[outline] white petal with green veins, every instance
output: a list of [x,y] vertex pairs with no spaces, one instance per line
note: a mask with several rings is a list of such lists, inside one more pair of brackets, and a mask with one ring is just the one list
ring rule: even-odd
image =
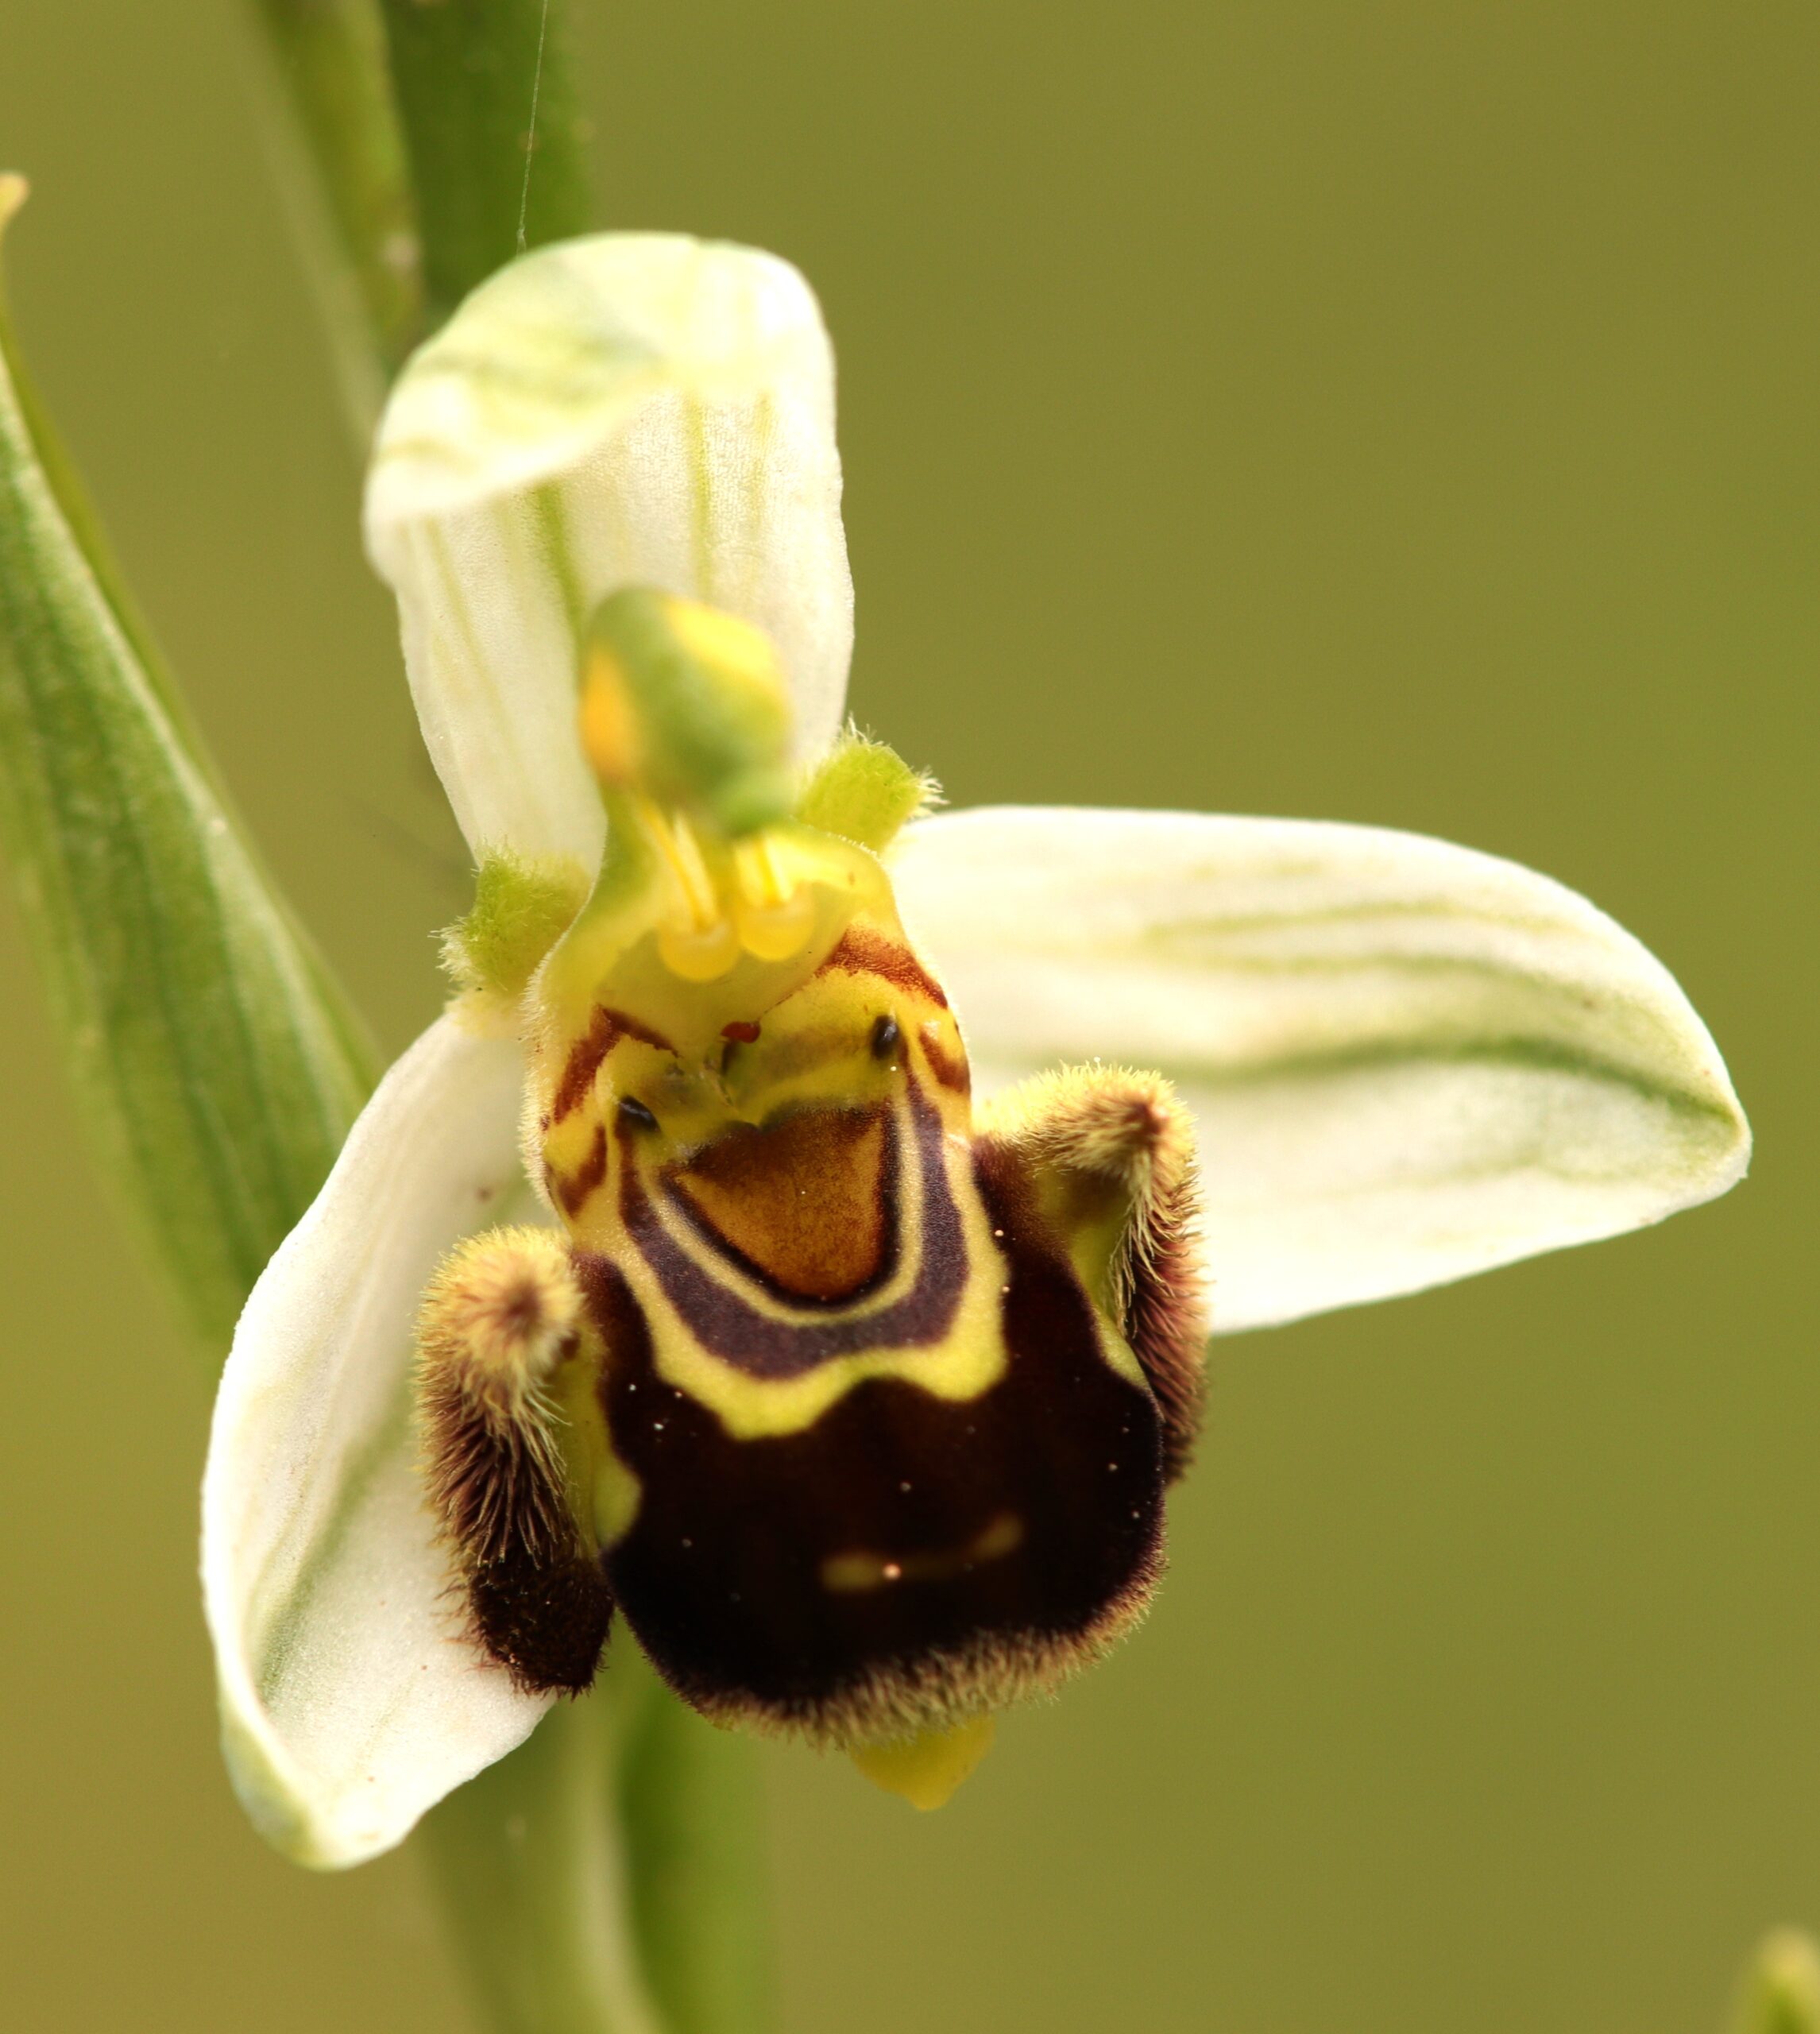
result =
[[1216,1331],[1233,1331],[1424,1288],[1538,1252],[1621,1232],[1724,1193],[1746,1168],[1749,1134],[1717,1048],[1673,978],[1636,941],[1581,896],[1518,865],[1431,838],[1341,824],[1154,813],[1004,807],[937,816],[910,829],[893,864],[905,918],[955,1001],[983,1085],[1008,1081],[1054,1061],[1101,1058],[1159,1069],[1197,1111]]
[[493,1222],[521,1176],[516,1142],[523,1061],[514,1044],[471,1036],[445,1016],[392,1068],[357,1123],[323,1190],[259,1280],[240,1322],[217,1402],[204,1487],[203,1562],[206,1613],[216,1649],[225,1746],[238,1792],[264,1835],[298,1861],[321,1866],[350,1866],[396,1844],[433,1802],[524,1739],[548,1704],[522,1694],[463,1637],[451,1568],[423,1498],[411,1413],[412,1331],[421,1293],[437,1261],[462,1235]]
[[643,584],[709,601],[765,628],[791,682],[800,753],[813,756],[832,737],[840,714],[852,640],[852,592],[840,518],[831,350],[812,292],[790,265],[758,251],[666,234],[613,234],[563,243],[521,258],[481,286],[405,368],[382,419],[366,494],[368,549],[400,599],[406,660],[426,740],[469,845],[598,859],[600,802],[575,739],[576,628],[594,603],[620,586]]

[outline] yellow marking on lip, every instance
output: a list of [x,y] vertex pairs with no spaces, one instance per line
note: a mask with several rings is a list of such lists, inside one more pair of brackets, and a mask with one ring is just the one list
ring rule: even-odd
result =
[[[713,1412],[735,1440],[757,1439],[804,1432],[856,1385],[875,1378],[899,1378],[942,1401],[955,1404],[981,1397],[999,1382],[1009,1365],[1000,1324],[1005,1267],[970,1177],[965,1154],[945,1139],[949,1183],[964,1230],[968,1271],[956,1313],[945,1336],[934,1343],[879,1347],[833,1358],[785,1379],[754,1378],[701,1348],[687,1322],[679,1317],[640,1251],[628,1251],[621,1261],[624,1273],[647,1318],[653,1337],[655,1366],[660,1377]],[[921,1258],[919,1195],[907,1177],[902,1189],[905,1232],[899,1278],[865,1305],[880,1309],[890,1304],[898,1281],[914,1281]]]
[[827,1557],[821,1563],[820,1575],[823,1587],[835,1595],[866,1593],[901,1582],[948,1581],[984,1562],[1006,1556],[1021,1545],[1026,1534],[1023,1521],[1014,1512],[998,1514],[974,1540],[960,1549],[887,1556],[869,1550],[852,1550]]

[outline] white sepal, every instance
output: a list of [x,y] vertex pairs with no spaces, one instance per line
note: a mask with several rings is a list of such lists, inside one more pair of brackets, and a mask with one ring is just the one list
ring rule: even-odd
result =
[[1629,1230],[1725,1192],[1746,1169],[1749,1132],[1714,1042],[1671,976],[1636,940],[1580,895],[1512,863],[1429,838],[1341,824],[1141,812],[1004,808],[939,815],[910,830],[894,868],[906,919],[956,1002],[983,1085],[1057,1061],[1102,1059],[1158,1069],[1176,1081],[1197,1112],[1216,1331],[1233,1331],[1421,1289],[1536,1253]]
[[454,1571],[423,1498],[410,1386],[414,1315],[431,1270],[462,1235],[492,1223],[521,1177],[516,1134],[524,1069],[516,1045],[473,1037],[443,1017],[392,1066],[359,1119],[319,1197],[261,1276],[239,1323],[218,1395],[203,1490],[203,1568],[206,1614],[216,1651],[225,1750],[237,1792],[263,1835],[298,1862],[328,1868],[355,1864],[399,1843],[427,1808],[528,1735],[548,1703],[524,1696],[464,1637]]
[[480,287],[404,369],[381,423],[365,497],[368,551],[399,598],[406,663],[426,741],[470,846],[598,859],[601,808],[575,736],[576,628],[602,596],[625,585],[647,585],[704,600],[758,624],[772,636],[793,687],[800,752],[812,756],[833,737],[842,710],[852,640],[852,596],[840,518],[832,353],[813,292],[794,267],[768,253],[670,234],[609,234],[562,243],[520,258]]

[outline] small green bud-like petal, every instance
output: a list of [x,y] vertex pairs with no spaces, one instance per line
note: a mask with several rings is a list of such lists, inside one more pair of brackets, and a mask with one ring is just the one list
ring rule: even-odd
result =
[[500,850],[482,855],[476,875],[474,903],[468,914],[442,934],[443,964],[473,1012],[483,1021],[508,1019],[536,968],[573,919],[586,895],[591,878],[578,862],[566,857],[527,857]]
[[914,770],[886,744],[864,736],[849,725],[814,770],[799,797],[797,815],[803,823],[848,840],[875,853],[883,853],[908,822],[924,814],[940,799],[939,788],[929,775]]
[[1782,1928],[1772,1932],[1760,1946],[1743,1981],[1730,2024],[1729,2034],[1820,2034],[1820,1950],[1809,1934],[1795,1928]]

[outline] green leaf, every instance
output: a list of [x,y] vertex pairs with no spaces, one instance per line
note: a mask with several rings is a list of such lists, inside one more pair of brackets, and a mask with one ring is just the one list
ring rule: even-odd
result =
[[[21,382],[10,332],[0,317],[0,828],[101,1168],[199,1336],[220,1349],[260,1269],[315,1193],[369,1085],[370,1059],[357,1027],[273,891],[181,721],[168,679],[114,579],[98,536]],[[23,180],[0,177],[0,224],[23,202]]]
[[593,222],[593,208],[563,0],[381,0],[396,98],[405,134],[421,234],[431,321],[439,324],[471,290],[523,250],[586,231]]

